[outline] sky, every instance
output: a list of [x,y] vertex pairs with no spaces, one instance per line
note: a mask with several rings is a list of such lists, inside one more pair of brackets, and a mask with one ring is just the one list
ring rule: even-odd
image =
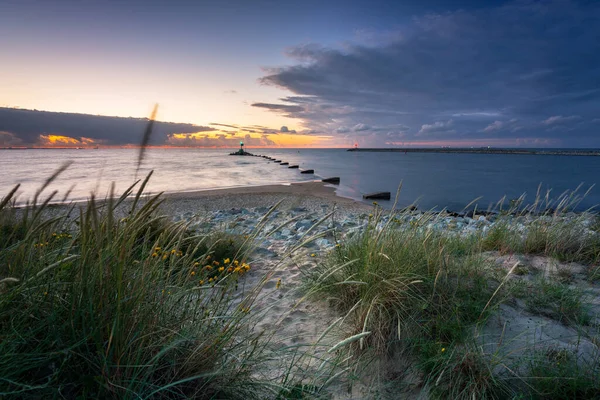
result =
[[159,104],[152,144],[156,146],[235,147],[241,139],[251,147],[333,147],[454,146],[535,147],[600,147],[600,2],[567,0],[539,1],[408,0],[404,1],[222,0],[218,1],[0,0],[0,147],[128,146],[138,144],[154,104]]

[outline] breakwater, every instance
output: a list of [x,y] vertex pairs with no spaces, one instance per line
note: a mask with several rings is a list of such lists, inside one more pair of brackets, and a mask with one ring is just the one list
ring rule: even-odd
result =
[[505,149],[483,148],[351,148],[346,151],[355,152],[388,152],[411,153],[446,153],[469,154],[494,154],[533,155],[553,155],[576,156],[600,156],[600,150],[596,149],[570,149],[566,150],[558,149]]

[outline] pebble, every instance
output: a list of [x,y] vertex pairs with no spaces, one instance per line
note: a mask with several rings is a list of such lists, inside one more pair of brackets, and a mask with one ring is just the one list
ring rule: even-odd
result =
[[[268,221],[257,236],[259,253],[265,256],[273,256],[276,252],[268,249],[276,247],[280,248],[292,241],[296,242],[321,218],[327,213],[328,205],[322,204],[320,210],[309,210],[304,207],[296,207],[286,210],[278,209],[271,213]],[[472,235],[486,235],[499,219],[495,215],[476,215],[474,219],[469,216],[453,216],[446,214],[430,219],[423,218],[423,214],[416,210],[395,216],[392,224],[388,224],[390,216],[382,215],[376,229],[381,229],[387,225],[394,229],[416,229],[432,230],[465,236]],[[210,212],[206,215],[198,215],[187,211],[173,217],[174,220],[190,222],[192,228],[203,231],[208,231],[220,228],[235,234],[249,234],[255,231],[258,223],[269,211],[271,207],[257,207],[255,208],[235,208]],[[328,220],[313,228],[307,237],[329,231],[336,231],[336,236],[330,233],[306,245],[312,251],[330,250],[333,246],[333,237],[340,239],[349,238],[364,231],[370,218],[367,214],[343,212],[335,216],[334,222]],[[534,220],[550,223],[553,221],[552,217],[544,216],[539,217],[510,215],[504,217],[500,220],[508,222],[515,231],[521,234],[525,234],[530,223]],[[593,220],[582,220],[582,228],[589,234],[597,234],[589,229]],[[265,235],[292,219],[298,220],[279,229],[266,239]],[[561,218],[569,220],[580,218],[577,214],[568,214]]]

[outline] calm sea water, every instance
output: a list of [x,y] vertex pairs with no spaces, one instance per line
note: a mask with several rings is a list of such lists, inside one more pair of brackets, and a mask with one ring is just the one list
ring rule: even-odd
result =
[[[445,207],[458,211],[479,196],[478,207],[485,208],[506,195],[508,199],[516,198],[525,192],[532,201],[540,183],[544,191],[551,188],[554,197],[583,183],[582,193],[600,180],[600,157],[461,154],[348,152],[342,149],[249,149],[256,154],[266,154],[306,168],[315,169],[316,175],[306,175],[260,158],[227,156],[228,149],[152,149],[148,151],[139,176],[155,170],[149,186],[151,192],[172,192],[293,182],[336,176],[341,177],[341,185],[336,189],[339,195],[361,200],[363,194],[376,191],[390,191],[394,194],[402,181],[402,188],[399,205],[407,205],[418,199],[419,208]],[[134,181],[137,150],[131,149],[74,150],[0,150],[0,197],[4,196],[16,183],[21,183],[20,199],[30,198],[37,188],[65,161],[74,162],[46,191],[59,190],[58,199],[74,185],[69,199],[76,200],[86,199],[93,190],[104,197],[112,181],[117,183],[117,193]],[[592,189],[579,208],[587,208],[600,204],[600,187]]]

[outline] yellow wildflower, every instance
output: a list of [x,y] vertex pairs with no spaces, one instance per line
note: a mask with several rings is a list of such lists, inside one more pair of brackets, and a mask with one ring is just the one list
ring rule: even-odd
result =
[[230,263],[230,259],[228,258],[227,258],[222,262],[225,264],[229,264]]
[[219,262],[217,261],[213,261],[213,265],[218,266],[219,264]]
[[161,247],[157,247],[156,246],[155,251],[160,251],[161,249]]
[[218,272],[223,272],[225,268],[223,267],[219,267],[218,270]]
[[166,255],[167,254],[163,255],[162,259],[165,260],[166,260],[168,256]]
[[236,266],[240,265],[239,264],[239,261],[238,260],[234,260],[233,264]]
[[199,283],[200,285],[204,284],[205,281],[204,280],[200,280]]
[[372,204],[376,206],[378,205],[378,203],[374,201]]
[[281,285],[281,279],[278,279],[276,285],[276,289],[279,289]]
[[154,258],[158,256],[159,255],[155,252],[153,253],[152,254],[153,259]]
[[312,257],[316,257],[316,254],[315,253],[311,253],[310,256]]
[[175,248],[174,250],[173,248],[171,251],[171,254],[175,254],[176,252]]
[[441,351],[441,352],[445,352],[446,350],[446,348],[442,348]]
[[193,276],[197,273],[195,271],[191,271],[191,275]]
[[206,265],[205,268],[207,271],[211,271],[212,269],[213,268],[209,265]]
[[195,262],[193,265],[194,267],[198,267],[199,266],[199,262]]

